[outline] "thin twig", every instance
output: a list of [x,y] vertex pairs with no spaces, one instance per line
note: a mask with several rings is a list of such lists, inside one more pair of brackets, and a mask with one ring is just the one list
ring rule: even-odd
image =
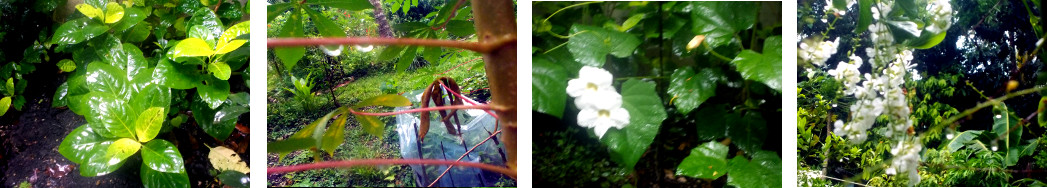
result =
[[356,111],[350,107],[349,109],[351,113],[359,115],[376,116],[385,116],[401,114],[418,112],[429,111],[443,110],[456,109],[473,109],[488,110],[492,110],[491,106],[484,104],[480,105],[463,105],[445,106],[422,108],[410,109],[406,110],[393,112],[375,113],[363,112]]
[[819,175],[821,176],[830,179],[843,182],[848,183],[865,187],[869,187],[868,185],[855,182],[841,179],[827,176],[825,175]]
[[285,166],[267,168],[267,174],[271,174],[293,172],[310,170],[314,169],[337,168],[346,168],[356,166],[367,166],[390,165],[410,165],[414,164],[435,165],[456,165],[468,167],[478,168],[507,175],[515,179],[516,177],[516,172],[505,167],[497,166],[488,164],[472,162],[459,162],[448,160],[424,159],[368,159],[364,160],[327,161],[308,164]]
[[471,42],[452,40],[424,39],[412,38],[386,38],[364,37],[342,37],[320,38],[267,38],[267,48],[282,47],[305,46],[336,45],[361,45],[365,44],[374,45],[411,45],[420,46],[457,48],[469,50],[481,53],[488,53],[502,46],[516,42],[516,36],[511,37],[505,37],[498,39],[494,39],[490,42]]
[[960,119],[971,115],[981,109],[990,106],[1002,103],[1004,101],[1016,97],[1037,92],[1043,90],[1047,87],[1037,86],[1037,87],[1021,90],[1022,91],[1013,92],[999,98],[993,99],[989,99],[988,101],[980,103],[974,107],[966,110],[959,114],[955,115],[931,128],[932,129],[940,130],[944,126],[952,124]]
[[[442,83],[439,84],[444,88],[444,89],[450,93],[451,93],[460,98],[465,98],[464,96],[458,93],[454,92],[448,88]],[[483,110],[493,117],[497,119],[498,117],[498,116],[494,114],[491,110]],[[463,100],[473,105],[481,105],[478,103],[474,102],[470,100]]]
[[[492,138],[497,134],[501,132],[501,130],[498,130],[493,133],[488,137],[484,140],[477,144],[473,147],[465,152],[462,156],[457,159],[456,162],[460,161],[472,151],[478,147],[479,146],[483,144],[488,140]],[[435,185],[435,183],[439,181],[453,166],[454,165],[450,165],[447,169],[430,184],[429,183],[428,187],[431,187]]]

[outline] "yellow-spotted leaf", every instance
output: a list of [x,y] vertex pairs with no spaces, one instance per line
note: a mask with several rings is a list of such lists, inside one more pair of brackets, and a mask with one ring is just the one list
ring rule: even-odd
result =
[[250,173],[250,169],[247,165],[236,152],[230,149],[223,146],[217,146],[219,147],[212,148],[208,155],[209,160],[214,168],[219,171],[233,171],[240,172],[245,174]]
[[385,94],[366,99],[353,107],[358,108],[368,106],[376,106],[399,107],[408,106],[412,104],[407,98],[396,94]]
[[75,6],[75,7],[79,12],[92,19],[100,17],[102,17],[104,13],[103,13],[101,9],[95,7],[88,4],[80,4]]
[[217,49],[215,51],[216,54],[225,54],[233,51],[239,48],[248,41],[246,40],[233,40],[226,43],[224,42],[219,42],[216,46]]
[[124,14],[124,9],[119,3],[113,2],[109,2],[106,6],[104,21],[106,23],[115,23],[123,18]]
[[215,77],[221,80],[228,80],[231,75],[231,70],[229,65],[224,62],[220,61],[218,61],[208,65],[208,71],[212,73]]
[[162,127],[162,123],[165,118],[165,109],[162,107],[151,107],[143,112],[139,115],[135,122],[135,128],[137,136],[140,142],[147,142],[153,139],[157,135],[159,131]]
[[173,54],[172,58],[184,57],[191,56],[209,56],[215,53],[207,42],[201,39],[197,38],[188,38],[178,43],[173,49]]
[[116,159],[121,161],[134,154],[138,152],[142,145],[138,142],[130,138],[122,138],[117,140],[110,145],[106,152],[106,157],[112,160]]
[[10,107],[11,103],[11,97],[5,97],[1,99],[0,100],[0,116],[3,116],[7,112]]
[[382,137],[385,127],[384,123],[374,116],[355,115],[356,119],[362,124],[366,132],[371,134],[375,136]]

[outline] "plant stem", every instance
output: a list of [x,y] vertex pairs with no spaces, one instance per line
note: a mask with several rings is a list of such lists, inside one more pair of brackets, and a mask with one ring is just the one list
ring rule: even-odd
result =
[[708,49],[710,53],[716,57],[717,57],[725,61],[729,62],[733,60],[734,59],[728,58],[716,52],[713,48],[708,45],[703,45]]
[[385,116],[401,114],[428,111],[446,110],[453,109],[475,109],[488,110],[492,110],[492,107],[488,105],[457,105],[453,106],[445,106],[422,108],[412,109],[394,112],[374,113],[362,112],[356,111],[349,107],[350,112],[357,115],[378,116]]
[[516,172],[504,167],[487,164],[471,162],[459,162],[447,160],[423,159],[367,159],[363,160],[355,160],[333,161],[320,162],[308,164],[274,167],[267,167],[267,174],[294,172],[316,169],[333,168],[346,168],[356,166],[367,166],[390,165],[410,165],[414,164],[433,165],[454,165],[478,168],[507,175],[513,178],[516,178]]
[[495,108],[498,115],[498,123],[502,132],[501,138],[508,154],[506,164],[515,174],[516,166],[517,111],[517,46],[515,42],[516,30],[516,18],[513,13],[516,6],[512,1],[504,0],[500,1],[482,0],[472,0],[474,20],[477,36],[482,43],[489,43],[497,41],[501,38],[513,38],[512,42],[492,48],[488,53],[484,53],[485,71],[489,77],[488,81],[490,86],[491,98],[491,105]]
[[[461,156],[455,162],[459,162],[472,151],[501,132],[501,130],[497,130],[488,137],[468,150]],[[435,179],[432,183],[427,186],[431,187],[435,185],[435,183],[439,181],[454,165],[451,165],[447,167],[447,168],[442,174]]]
[[459,48],[483,53],[487,53],[500,47],[509,44],[515,44],[516,40],[515,34],[512,36],[502,37],[491,41],[477,42],[471,42],[451,40],[422,39],[414,38],[385,38],[363,37],[345,37],[323,38],[271,38],[267,39],[267,47],[271,48],[278,47],[301,46],[338,45],[356,45],[360,44],[383,45],[412,45],[419,46],[442,47]]
[[940,130],[947,125],[953,124],[961,118],[969,116],[981,109],[990,106],[994,105],[999,104],[1008,99],[1015,97],[1033,93],[1043,90],[1047,87],[1037,86],[1037,87],[1026,89],[1008,94],[999,98],[995,99],[989,99],[988,101],[980,103],[974,107],[966,110],[959,114],[955,115],[931,128],[932,129]]
[[584,5],[596,3],[600,3],[602,1],[592,1],[594,2],[589,2],[574,4],[560,9],[551,14],[546,18],[542,21],[545,22],[547,22],[550,18],[560,12],[569,8],[571,8]]

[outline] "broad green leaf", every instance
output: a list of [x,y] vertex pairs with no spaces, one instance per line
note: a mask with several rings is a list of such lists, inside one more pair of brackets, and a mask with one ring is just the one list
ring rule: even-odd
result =
[[[141,112],[153,107],[168,108],[171,104],[172,95],[170,88],[167,87],[155,80],[153,74],[139,74],[135,79],[135,87],[138,91],[129,100],[130,108],[136,113]],[[146,68],[147,72],[153,73],[152,68]],[[130,114],[133,115],[137,114]]]
[[124,160],[134,154],[138,152],[142,145],[138,142],[133,139],[129,138],[120,138],[112,143],[107,150],[106,155],[107,157],[111,157],[118,160]]
[[87,177],[91,177],[103,175],[110,173],[118,169],[126,161],[114,156],[108,156],[107,153],[108,149],[113,144],[113,140],[106,140],[98,143],[92,150],[88,151],[87,158],[80,164],[79,169],[81,175]]
[[101,146],[103,142],[108,141],[99,135],[94,133],[93,129],[85,124],[80,126],[73,130],[63,139],[58,148],[59,153],[70,161],[78,164],[82,164],[88,160],[96,149],[97,148],[108,148],[108,144],[104,147]]
[[403,52],[405,48],[403,46],[399,46],[393,45],[394,46],[389,46],[385,48],[379,53],[378,58],[379,61],[388,61],[392,60],[397,57]]
[[417,46],[409,46],[411,47],[407,47],[405,53],[402,54],[399,59],[395,66],[396,69],[398,73],[402,73],[404,72],[409,68],[416,58],[417,54]]
[[895,41],[903,41],[920,36],[921,30],[919,30],[917,24],[911,21],[899,21],[887,20],[883,22],[885,22],[890,29],[892,34],[894,35]]
[[130,42],[137,43],[146,40],[151,33],[150,31],[153,31],[153,27],[150,23],[146,22],[146,23],[137,24],[129,31],[125,32],[124,38],[126,42]]
[[627,31],[633,27],[641,21],[645,16],[645,14],[634,14],[624,21],[621,26],[619,31],[623,32]]
[[172,50],[173,54],[172,59],[180,57],[210,56],[215,53],[210,46],[204,40],[196,38],[186,38],[174,46]]
[[175,89],[190,89],[194,88],[201,83],[201,79],[202,75],[199,74],[199,70],[195,69],[193,65],[174,63],[166,59],[162,59],[156,64],[155,70],[156,74],[163,75],[156,77],[166,86]]
[[149,13],[139,8],[133,7],[124,8],[124,13],[123,18],[118,21],[117,23],[112,25],[112,30],[118,32],[122,32],[135,26],[142,21],[146,19],[149,15]]
[[268,142],[266,147],[266,151],[270,153],[278,153],[278,157],[281,158],[294,151],[312,148],[316,147],[315,143],[317,142],[314,138],[310,137],[306,137],[298,138],[291,137],[283,140]]
[[240,115],[248,112],[248,94],[245,92],[239,93],[231,94],[223,104],[217,111],[198,105],[194,109],[194,116],[197,111],[201,112],[200,119],[196,122],[203,128],[205,132],[219,140],[224,140],[235,130],[236,122],[240,119]]
[[7,79],[6,84],[4,89],[8,96],[13,96],[15,92],[14,78],[12,77]]
[[51,41],[54,44],[77,44],[100,35],[104,33],[108,30],[107,26],[95,22],[91,22],[89,18],[81,18],[72,20],[66,22],[57,28],[55,33]]
[[635,36],[627,33],[610,30],[599,27],[576,24],[571,27],[571,34],[575,35],[568,40],[567,47],[575,59],[577,61],[587,66],[602,67],[606,60],[606,56],[609,54],[619,57],[626,57],[632,55],[633,51],[637,48],[641,41]]
[[355,115],[356,119],[360,122],[366,132],[377,137],[383,137],[384,134],[385,124],[376,117],[375,116]]
[[185,173],[185,168],[183,158],[176,147],[168,141],[160,139],[156,139],[146,143],[142,149],[142,156],[144,165],[153,170],[168,173]]
[[235,50],[247,42],[247,40],[240,39],[238,40],[232,40],[242,35],[249,34],[250,30],[249,26],[251,21],[244,21],[233,26],[224,31],[219,38],[215,47],[216,49],[216,54],[224,54]]
[[124,9],[119,3],[113,2],[109,2],[106,6],[105,16],[104,18],[104,22],[109,24],[118,22],[119,21],[124,17],[124,13],[125,13]]
[[89,116],[85,116],[89,125],[93,128],[95,132],[105,137],[109,137],[134,138],[134,123],[136,116],[130,115],[131,113],[126,102],[125,98],[117,97],[110,93],[96,92],[92,92],[86,97],[88,107],[94,108]]
[[347,35],[343,27],[335,23],[334,21],[311,8],[306,8],[304,9],[309,16],[311,21],[315,25],[321,36],[326,37],[346,37]]
[[411,102],[407,98],[400,95],[394,94],[385,94],[366,99],[360,102],[353,106],[353,108],[359,108],[369,106],[376,106],[397,107],[410,106]]
[[706,35],[705,43],[714,48],[730,44],[736,32],[752,28],[755,24],[757,17],[758,5],[754,2],[718,2],[692,2],[689,11],[680,13],[691,14],[692,25],[692,29],[695,35]]
[[297,132],[288,138],[312,138],[315,142],[311,144],[311,147],[317,147],[322,145],[323,136],[326,131],[329,120],[336,115],[344,111],[348,107],[343,107],[332,111],[320,118],[307,125],[302,129]]
[[859,8],[858,10],[859,14],[859,19],[855,28],[854,31],[857,35],[867,30],[868,26],[872,24],[873,18],[871,11],[871,7],[874,2],[873,0],[858,0]]
[[357,11],[375,8],[366,0],[312,0],[305,3],[307,5],[319,5],[347,10],[352,11]]
[[672,97],[670,103],[677,107],[677,111],[683,114],[687,114],[698,107],[708,99],[716,94],[717,84],[722,76],[720,72],[709,69],[703,69],[697,74],[689,67],[676,69],[670,77],[669,89],[667,93]]
[[280,3],[268,5],[266,6],[267,12],[267,19],[266,23],[271,23],[273,19],[274,19],[280,15],[294,7],[292,2],[287,2],[289,3]]
[[141,167],[140,170],[142,181],[142,186],[147,188],[152,187],[183,187],[185,188],[190,187],[189,178],[185,172],[177,173],[167,173],[158,171],[151,168]]
[[781,165],[781,159],[776,153],[768,151],[758,151],[753,156],[752,161],[749,161],[738,155],[730,161],[728,167],[729,174],[727,184],[739,188],[769,188],[782,187],[781,176],[782,176]]
[[661,101],[655,89],[655,84],[650,82],[642,81],[635,79],[628,79],[622,86],[622,90],[623,107],[630,113],[630,122],[623,130],[615,129],[608,130],[600,141],[607,145],[610,152],[611,159],[617,162],[627,169],[632,169],[654,139],[658,132],[660,126],[667,116]]
[[532,109],[538,112],[548,114],[558,118],[562,118],[567,98],[566,90],[567,84],[567,73],[563,66],[548,61],[542,58],[534,58],[532,65]]
[[1019,118],[1009,111],[1008,107],[1004,104],[1000,104],[993,107],[994,116],[993,117],[994,122],[992,132],[997,136],[999,140],[1004,142],[1000,151],[1005,151],[1004,162],[1005,166],[1012,166],[1018,163],[1018,146],[1020,143],[1023,130],[1023,126],[1019,124]]
[[149,141],[156,137],[159,132],[161,128],[162,124],[166,117],[165,109],[162,107],[152,107],[142,112],[138,117],[135,122],[136,132],[138,137],[138,141],[144,143]]
[[128,77],[123,69],[101,62],[93,62],[87,65],[87,77],[86,82],[84,83],[91,92],[98,92],[112,94],[117,97],[126,98],[130,95]]
[[88,4],[80,4],[75,6],[76,9],[81,13],[87,17],[92,19],[101,17],[104,15],[103,10]]
[[240,172],[234,171],[222,171],[217,177],[222,184],[235,188],[249,188],[249,177],[245,174]]
[[208,104],[211,109],[216,109],[223,103],[230,93],[230,87],[228,81],[224,80],[218,80],[217,78],[209,77],[204,79],[204,84],[202,84],[197,86],[197,92],[202,100]]
[[[781,78],[782,65],[780,55],[775,57],[771,54],[765,55],[749,50],[744,50],[733,59],[732,62],[745,79],[756,81],[763,83],[769,87],[780,92],[782,87]],[[776,38],[778,42],[779,55],[780,53],[780,38]],[[771,40],[766,41],[771,42]]]
[[475,27],[473,23],[474,22],[469,21],[459,20],[452,20],[446,24],[446,29],[449,33],[454,35],[457,36],[463,36],[461,37],[469,36],[475,34]]
[[729,148],[715,141],[709,141],[693,149],[689,155],[677,166],[676,174],[691,177],[711,180],[719,178],[727,173],[727,159],[726,159]]
[[0,116],[3,116],[8,110],[11,106],[11,98],[9,95],[8,97],[4,97],[1,99],[0,100]]
[[729,126],[727,128],[727,136],[732,139],[732,143],[744,151],[750,153],[761,150],[764,140],[767,136],[766,123],[761,114],[757,111],[749,111],[741,118],[735,119],[735,122],[727,122]]
[[[54,95],[53,96],[52,103],[52,107],[55,108],[64,106],[68,106],[68,100],[67,102],[68,96],[68,82],[64,82],[57,88]],[[1,114],[0,114],[1,117],[3,115]]]
[[212,73],[215,77],[221,80],[228,80],[231,75],[232,71],[230,69],[229,65],[224,62],[220,61],[215,62],[208,65],[208,71]]
[[[925,40],[923,36],[921,36],[921,38],[916,41],[914,41],[913,47],[917,49],[928,49],[933,47],[937,45],[944,40],[944,39],[947,35],[947,31],[944,31],[940,33],[935,35],[931,35],[931,37],[927,37]],[[923,33],[928,34],[926,31]]]
[[214,46],[218,37],[223,33],[223,25],[211,9],[205,7],[201,7],[194,11],[192,16],[187,23],[187,27],[192,30],[195,26],[197,31],[191,31],[196,34],[189,34],[189,37],[194,37],[202,39],[210,46]]
[[[292,70],[299,60],[303,58],[306,52],[305,47],[277,47],[273,48],[274,53],[283,63],[285,70]],[[286,21],[283,25],[278,36],[283,38],[296,37],[304,37],[304,28],[300,12],[292,11]]]
[[321,150],[328,152],[329,155],[334,155],[333,152],[344,142],[345,138],[345,129],[346,121],[351,113],[349,111],[345,111],[338,116],[335,121],[330,124],[324,134],[322,140],[322,144],[320,147]]
[[422,55],[425,60],[429,62],[433,65],[437,65],[441,63],[440,61],[440,57],[442,54],[442,49],[438,47],[426,47],[421,51],[423,51]]
[[250,169],[247,165],[236,152],[231,149],[222,146],[216,147],[211,149],[208,155],[209,160],[212,165],[216,170],[221,171],[231,171],[243,173],[250,173]]
[[62,72],[71,72],[75,70],[76,69],[76,65],[72,60],[68,59],[64,59],[62,60],[56,64]]
[[983,132],[984,131],[978,130],[970,130],[959,133],[953,139],[948,141],[945,145],[947,150],[951,152],[955,152],[964,146]]

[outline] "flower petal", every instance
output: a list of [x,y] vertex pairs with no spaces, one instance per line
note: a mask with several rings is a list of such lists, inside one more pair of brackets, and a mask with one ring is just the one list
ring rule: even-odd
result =
[[598,119],[598,111],[593,109],[582,109],[579,113],[577,117],[577,122],[579,126],[590,128],[595,127]]

